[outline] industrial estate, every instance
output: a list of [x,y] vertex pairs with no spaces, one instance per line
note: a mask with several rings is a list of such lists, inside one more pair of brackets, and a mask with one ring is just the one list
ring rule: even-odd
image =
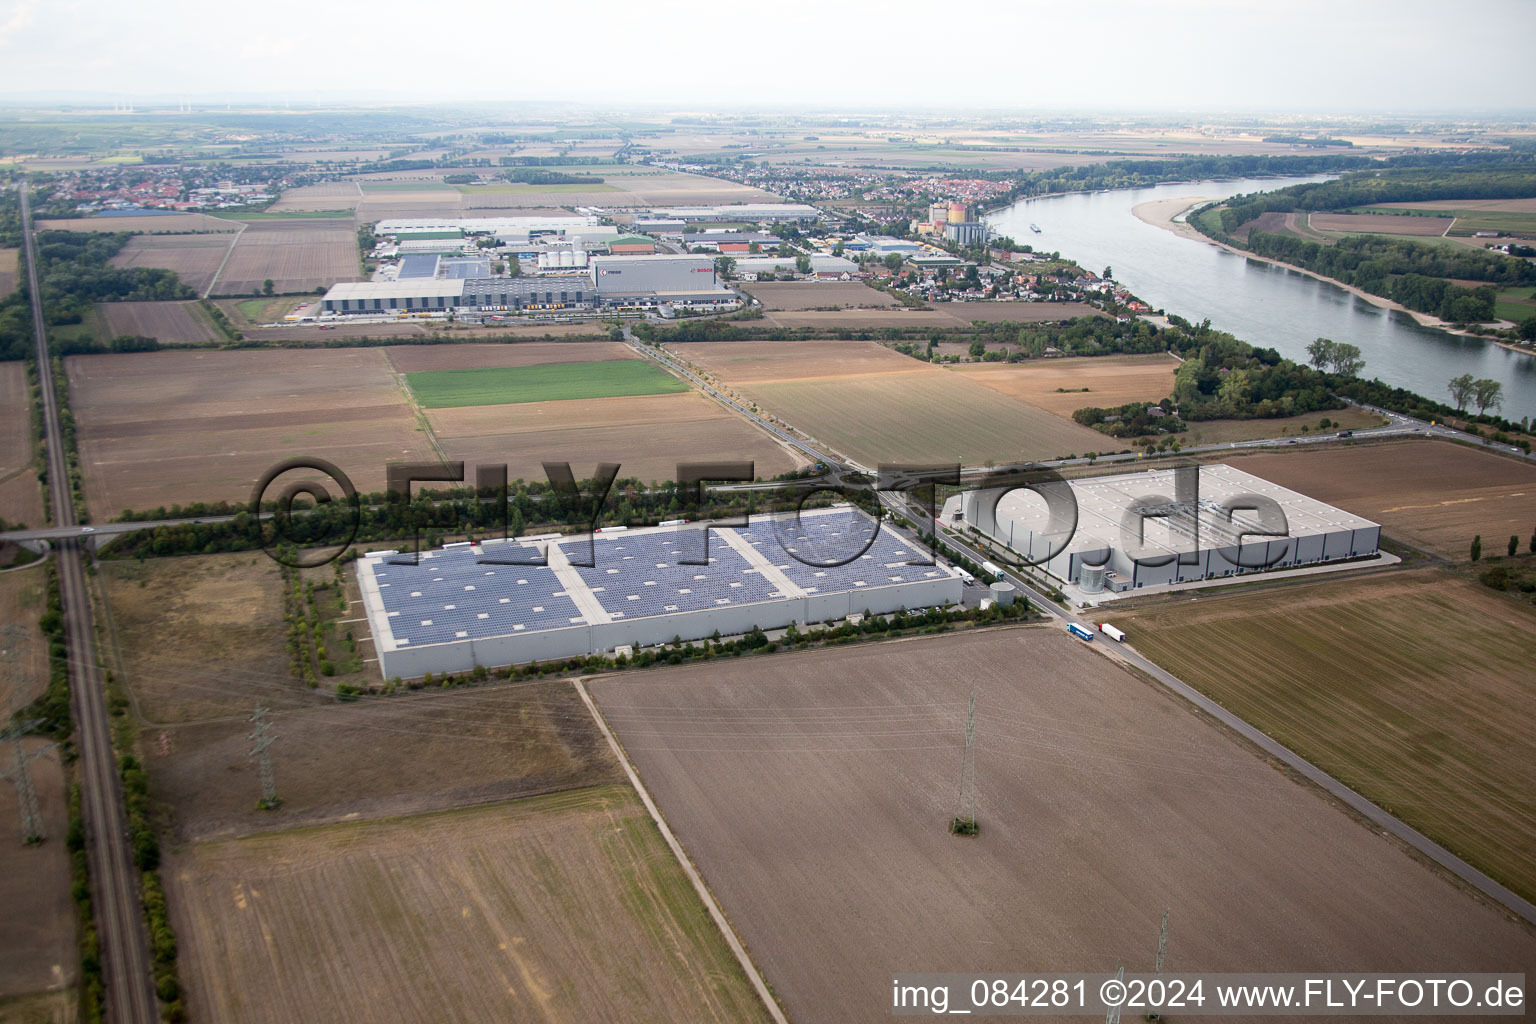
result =
[[[936,109],[891,113],[911,83],[881,82],[871,108],[705,111],[650,100],[633,67],[657,41],[637,32],[613,61],[598,47],[550,56],[637,103],[225,104],[120,84],[98,104],[31,97],[0,114],[0,1022],[874,1022],[905,1012],[987,1015],[997,979],[1081,977],[1162,992],[1206,978],[1204,1016],[1245,1020],[1254,1008],[1216,1003],[1210,976],[1471,977],[1504,993],[1536,977],[1536,354],[1536,120],[1528,113],[1310,115],[1122,114],[973,109],[924,78]],[[1083,1002],[1047,1007],[1059,1018],[1184,1020],[1194,1004],[1107,1003],[1086,984]],[[1101,32],[1140,13],[990,11],[1002,28]],[[811,27],[721,13],[754,54],[800,54]],[[0,26],[18,61],[59,16],[40,7]],[[392,54],[337,55],[363,82],[393,75]],[[477,30],[532,31],[541,13],[476,14]],[[409,45],[466,61],[479,42],[422,36]],[[272,40],[252,28],[217,57],[235,67]],[[1493,102],[1470,60],[1438,73]],[[1372,27],[1382,46],[1405,46],[1395,13]],[[1127,68],[1145,57],[1105,39]],[[1429,1008],[1369,1007],[1394,1020]]]

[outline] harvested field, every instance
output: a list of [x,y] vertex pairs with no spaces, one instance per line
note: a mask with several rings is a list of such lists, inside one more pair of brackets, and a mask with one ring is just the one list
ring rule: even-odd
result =
[[6,298],[16,290],[19,284],[19,250],[15,248],[0,248],[0,299]]
[[[1032,627],[776,656],[756,663],[749,681],[733,666],[705,664],[589,683],[609,723],[793,1019],[871,1022],[889,1020],[889,974],[900,970],[973,971],[980,965],[1028,964],[1031,971],[1113,971],[1117,963],[1150,963],[1163,907],[1172,907],[1169,968],[1178,971],[1419,970],[1432,958],[1445,969],[1532,970],[1536,939],[1270,765],[1174,698],[1053,627]],[[967,700],[975,687],[978,837],[951,837]]]
[[1086,316],[1104,316],[1103,312],[1088,304],[1075,302],[988,302],[960,303],[941,302],[932,304],[934,310],[948,314],[963,326],[969,326],[973,321],[980,320],[988,323],[1009,322],[1031,323],[1064,321]]
[[[106,595],[115,664],[141,718],[160,726],[247,713],[257,703],[273,702],[272,707],[306,706],[326,697],[311,692],[289,674],[289,660],[284,644],[282,584],[277,565],[259,551],[138,561],[103,560],[98,568]],[[221,666],[216,684],[212,683],[205,667],[213,660]]]
[[[0,1020],[6,1019],[5,1003],[11,998],[65,988],[76,977],[79,958],[75,951],[73,906],[70,897],[69,853],[64,841],[68,820],[65,785],[57,749],[32,761],[30,770],[39,801],[46,842],[40,846],[23,846],[19,830],[19,807],[15,788],[8,780],[0,785],[0,905],[7,909],[0,917],[0,1000]],[[0,709],[7,715],[42,695],[48,676],[48,652],[37,624],[43,609],[45,577],[41,567],[0,574],[0,623],[13,624],[21,631],[21,643],[7,652],[0,675]],[[27,739],[22,748],[29,753],[47,744],[41,739]],[[11,768],[9,743],[4,751],[6,768]]]
[[900,354],[873,342],[827,340],[822,341],[716,342],[669,344],[667,349],[731,386],[874,374],[925,373],[934,371],[931,365]]
[[351,219],[313,218],[296,218],[289,220],[265,220],[249,224],[236,241],[227,262],[211,289],[215,294],[228,295],[260,293],[265,279],[271,279],[276,292],[307,292],[339,282],[361,280],[355,231]]
[[360,200],[356,210],[355,224],[368,224],[390,219],[419,217],[426,218],[453,218],[464,216],[467,212],[463,207],[463,196],[456,192],[441,193],[390,193],[365,196]]
[[[1072,411],[1086,406],[1115,407],[1134,401],[1158,401],[1172,394],[1173,376],[1180,362],[1171,356],[1160,354],[1043,360],[1034,360],[1023,363],[972,363],[952,365],[951,370],[991,389],[1070,419]],[[1090,388],[1086,393],[1076,389]]]
[[767,1013],[631,789],[610,785],[483,808],[305,830],[197,846],[174,859],[168,873],[191,1012],[197,1019],[283,1022],[355,1020],[548,1022],[576,1024],[600,1020],[706,1020],[724,1023],[767,1021]]
[[896,301],[888,294],[857,282],[767,282],[745,285],[743,289],[761,302],[765,311],[808,310],[831,306],[848,307],[888,307],[896,305]]
[[689,391],[689,385],[654,364],[629,357],[608,361],[560,363],[512,367],[432,370],[406,375],[412,394],[424,408],[433,409],[586,399],[608,399]]
[[1341,233],[1364,233],[1415,236],[1438,236],[1444,234],[1453,222],[1450,218],[1436,218],[1413,216],[1394,216],[1388,215],[1311,213],[1310,224],[1317,231]]
[[183,282],[200,293],[207,290],[226,255],[234,238],[232,234],[195,234],[191,235],[140,235],[132,237],[125,246],[110,262],[115,267],[149,267],[167,269],[176,272]]
[[[154,797],[171,807],[170,826],[175,842],[194,842],[308,825],[383,817],[492,802],[622,780],[613,758],[567,682],[547,682],[500,686],[469,693],[424,693],[339,705],[331,695],[314,695],[286,677],[279,692],[238,676],[222,683],[224,689],[238,689],[246,698],[244,711],[229,718],[165,727],[146,725],[142,733]],[[276,812],[262,812],[255,807],[261,784],[250,756],[248,710],[258,704],[273,708],[273,769],[283,804]],[[205,674],[201,686],[218,688]]]
[[[0,1002],[10,997],[66,989],[78,975],[79,956],[75,942],[74,908],[70,893],[70,853],[64,841],[68,827],[67,790],[57,748],[32,760],[29,769],[39,805],[44,844],[30,847],[21,842],[16,788],[7,780],[0,788],[0,902],[7,909],[0,916],[0,948],[6,951],[0,959]],[[27,739],[22,747],[28,754],[46,745],[44,739]],[[6,761],[12,756],[7,743]]]
[[1536,611],[1528,601],[1499,594],[1456,572],[1434,569],[1242,594],[1208,593],[1199,600],[1155,605],[1120,615],[1139,649],[1231,710],[1530,900],[1536,894],[1536,679],[1527,642],[1536,628]]
[[116,302],[98,304],[98,315],[102,317],[110,337],[129,335],[155,338],[163,345],[170,345],[224,340],[222,335],[213,325],[197,302]]
[[[0,709],[4,709],[8,721],[12,711],[34,700],[43,693],[48,677],[48,649],[37,626],[44,607],[45,574],[40,567],[0,574],[0,623],[13,624],[23,633],[14,650],[6,643],[5,672],[0,677]],[[4,849],[10,838],[6,831],[14,827],[19,818],[0,818],[0,849]],[[0,790],[10,790],[9,783]]]
[[829,328],[842,327],[938,327],[954,329],[971,327],[973,321],[1034,323],[1063,321],[1103,313],[1084,303],[992,302],[959,303],[932,303],[930,309],[920,310],[899,307],[826,311],[817,310],[770,312],[763,319],[777,326]]
[[867,466],[880,461],[916,461],[1013,462],[1109,448],[1105,436],[925,362],[906,357],[873,342],[702,343],[675,345],[671,348],[762,406],[764,410]]
[[36,230],[57,230],[83,232],[124,232],[154,234],[183,234],[197,232],[232,233],[240,230],[240,223],[200,213],[37,220]]
[[23,523],[31,527],[41,527],[46,525],[42,490],[35,469],[27,468],[0,479],[0,518],[10,524]]
[[422,434],[382,352],[376,349],[320,350],[175,351],[70,357],[66,363],[91,516],[102,519],[124,510],[195,501],[247,501],[257,478],[279,459],[314,454],[337,463],[363,492],[384,489],[386,461],[431,461],[433,452]]
[[772,326],[791,328],[812,328],[826,330],[841,328],[878,328],[882,327],[953,328],[967,326],[948,314],[932,310],[918,310],[900,307],[823,311],[790,311],[766,313],[762,322]]
[[452,369],[530,366],[544,364],[614,360],[635,357],[632,349],[623,343],[607,342],[545,342],[532,341],[513,344],[469,344],[425,346],[401,346],[384,349],[395,372],[408,373]]
[[753,460],[757,476],[770,477],[795,469],[803,462],[761,431],[697,393],[609,399],[575,400],[433,410],[428,416],[435,434],[450,458],[471,463],[507,464],[509,478],[544,479],[543,461],[569,461],[578,480],[590,475],[597,462],[619,462],[621,477],[637,477],[646,482],[674,479],[678,462]]
[[1444,441],[1419,440],[1245,456],[1234,464],[1247,471],[1380,523],[1388,536],[1447,558],[1466,560],[1473,535],[1481,534],[1488,552],[1500,551],[1511,534],[1527,539],[1536,523],[1536,466]]
[[936,368],[930,373],[848,377],[749,385],[744,392],[775,416],[868,467],[882,461],[980,464],[989,461],[1003,463],[1047,459],[1117,447],[1111,438],[1012,398]]
[[26,365],[20,361],[0,362],[0,477],[8,476],[32,462],[31,427],[32,403],[26,372]]
[[268,213],[308,212],[346,209],[351,210],[356,208],[362,195],[357,183],[353,181],[340,181],[305,186],[285,191],[277,202],[268,208]]
[[1444,209],[1471,210],[1512,213],[1536,213],[1536,198],[1529,197],[1510,199],[1454,199],[1400,202],[1372,204],[1374,208],[1436,210]]

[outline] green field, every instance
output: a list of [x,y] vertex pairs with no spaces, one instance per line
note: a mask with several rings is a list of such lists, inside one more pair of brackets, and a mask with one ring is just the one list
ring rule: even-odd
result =
[[1118,613],[1115,621],[1139,650],[1236,714],[1530,900],[1536,895],[1536,759],[1536,674],[1531,670],[1529,638],[1536,627],[1536,610],[1525,595],[1500,594],[1481,585],[1468,573],[1432,569],[1229,593],[1208,590],[1200,600],[1157,604]]
[[686,392],[689,386],[650,364],[637,360],[619,360],[476,369],[433,370],[406,374],[407,381],[417,400],[426,408],[449,408],[575,399],[606,398]]
[[1495,301],[1495,316],[1518,323],[1528,318],[1536,315],[1536,287],[1523,287],[1503,290],[1497,294]]

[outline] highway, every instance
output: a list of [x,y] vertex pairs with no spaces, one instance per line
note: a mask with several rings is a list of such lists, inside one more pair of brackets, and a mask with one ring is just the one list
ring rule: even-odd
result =
[[[157,1011],[138,885],[138,872],[131,857],[123,798],[114,758],[103,681],[95,654],[91,606],[77,532],[55,540],[57,567],[66,633],[74,737],[78,750],[86,840],[105,989],[106,1018],[110,1021],[155,1024]],[[66,531],[77,526],[47,344],[26,181],[19,188],[48,462],[47,472],[54,522]]]

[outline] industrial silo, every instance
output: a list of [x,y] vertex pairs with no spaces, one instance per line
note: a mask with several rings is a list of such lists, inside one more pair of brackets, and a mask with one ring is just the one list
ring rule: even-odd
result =
[[1079,575],[1079,584],[1085,593],[1097,593],[1104,591],[1106,567],[1102,565],[1085,565],[1081,569]]
[[995,581],[988,586],[991,599],[1000,607],[1010,607],[1014,600],[1016,589],[1013,584],[1003,581]]

